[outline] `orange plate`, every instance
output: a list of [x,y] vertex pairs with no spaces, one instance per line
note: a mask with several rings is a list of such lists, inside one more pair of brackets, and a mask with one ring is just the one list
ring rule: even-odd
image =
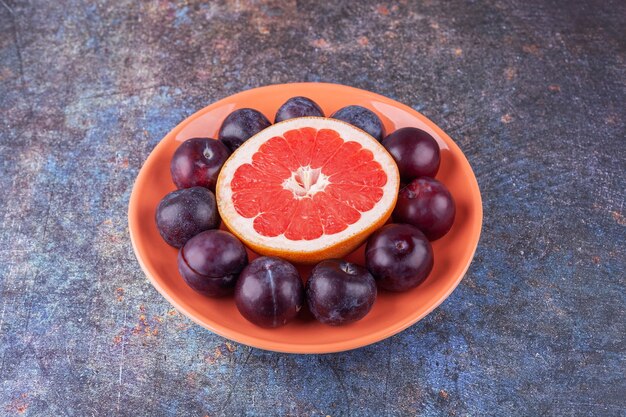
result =
[[[477,181],[467,160],[457,145],[436,125],[418,112],[391,99],[366,91],[341,85],[320,83],[295,83],[268,86],[245,91],[223,99],[195,113],[170,131],[148,157],[137,178],[131,195],[129,209],[129,226],[132,243],[141,267],[157,290],[181,312],[200,325],[225,337],[244,344],[267,350],[295,353],[323,353],[343,351],[365,346],[394,335],[420,320],[446,299],[459,283],[471,263],[479,238],[482,221],[482,203]],[[292,96],[307,96],[319,104],[327,115],[344,106],[354,104],[366,107],[377,113],[385,125],[386,132],[409,126],[417,127],[430,133],[438,142],[441,148],[442,162],[437,178],[447,186],[455,199],[457,207],[456,220],[450,232],[433,244],[435,259],[434,269],[426,280],[419,287],[404,293],[380,292],[372,311],[361,321],[346,326],[332,327],[317,323],[307,311],[286,326],[276,329],[264,329],[247,322],[238,312],[232,298],[211,299],[196,293],[186,285],[177,270],[177,250],[167,245],[161,238],[155,224],[155,210],[161,198],[175,189],[169,170],[170,159],[178,145],[187,139],[195,137],[216,137],[222,121],[233,110],[245,107],[255,108],[272,120],[278,107]],[[346,258],[360,264],[364,264],[362,247]],[[300,272],[305,279],[311,267],[300,267]]]

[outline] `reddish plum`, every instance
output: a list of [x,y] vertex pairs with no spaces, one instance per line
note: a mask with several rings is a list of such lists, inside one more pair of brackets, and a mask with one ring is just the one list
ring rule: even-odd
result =
[[292,264],[282,259],[274,257],[259,257],[251,262],[242,272],[237,283],[235,294],[235,303],[241,314],[249,321],[261,327],[273,328],[283,326],[294,318],[302,307],[304,300],[304,291],[302,282],[297,270]]
[[234,236],[226,231],[218,230],[208,230],[193,237],[180,249],[178,257],[178,268],[180,274],[188,285],[196,291],[210,297],[220,297],[233,292],[239,275],[248,262],[247,252],[243,244]]
[[307,302],[310,310],[319,322],[335,326],[357,321],[366,316],[373,306],[377,295],[376,284],[374,278],[366,268],[359,265],[336,259],[322,261],[316,265],[307,281],[306,290]]
[[205,230],[218,228],[220,221],[214,194],[208,189],[201,187],[193,187],[175,191],[168,194],[162,199],[157,208],[155,218],[158,230],[163,239],[172,246],[180,248],[192,237]]
[[446,187],[440,182],[431,178],[420,178],[411,182],[400,190],[397,202],[393,214],[395,221],[410,224],[419,228],[431,241],[440,238],[450,230],[454,222],[456,211],[454,199]]
[[275,123],[286,120],[299,117],[315,116],[316,117],[324,117],[324,113],[317,103],[306,97],[297,96],[299,97],[293,97],[286,101],[278,110],[275,117]]
[[339,120],[346,122],[366,132],[380,142],[384,136],[384,127],[379,117],[372,111],[361,106],[351,105],[342,108],[333,113],[330,117]]
[[244,108],[233,111],[226,117],[221,126],[219,133],[219,138],[231,151],[235,151],[242,144],[252,136],[271,125],[269,121],[263,114],[256,110],[248,108]]
[[178,188],[187,188],[198,186],[208,188],[214,192],[219,173],[224,163],[230,154],[229,150],[221,141],[205,138],[195,138],[184,141],[176,150],[171,160],[170,169],[173,181]]
[[397,130],[386,137],[382,142],[383,145],[392,156],[397,163],[400,175],[403,181],[408,182],[418,177],[425,176],[433,177],[437,174],[440,164],[440,149],[435,139],[425,131],[411,127],[406,127]]
[[377,281],[380,287],[387,290],[401,292],[415,287],[422,283],[431,271],[434,263],[433,253],[430,243],[421,231],[413,226],[405,224],[388,224],[374,233],[368,240],[365,251],[366,263],[367,267]]

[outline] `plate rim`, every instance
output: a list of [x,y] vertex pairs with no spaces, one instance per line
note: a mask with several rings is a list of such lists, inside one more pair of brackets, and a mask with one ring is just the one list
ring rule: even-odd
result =
[[[482,198],[476,176],[465,154],[450,136],[420,112],[394,99],[367,90],[335,83],[313,82],[271,84],[244,90],[217,100],[188,116],[167,133],[152,150],[143,163],[135,179],[130,196],[127,215],[130,238],[134,253],[142,270],[154,288],[177,310],[200,326],[229,340],[259,349],[283,353],[302,354],[316,354],[333,353],[351,350],[375,344],[405,330],[425,317],[442,304],[458,286],[465,275],[474,258],[481,236],[483,220],[483,209]],[[470,179],[472,193],[477,197],[476,214],[479,220],[473,227],[472,234],[474,238],[471,253],[461,272],[445,293],[424,312],[415,316],[409,315],[394,325],[350,340],[316,344],[294,344],[272,341],[221,327],[217,322],[207,323],[198,318],[169,294],[154,277],[142,258],[136,240],[133,213],[137,213],[138,197],[138,183],[143,182],[146,172],[144,168],[152,158],[156,158],[159,149],[166,146],[166,139],[174,137],[188,125],[225,100],[232,100],[251,91],[289,87],[294,88],[311,85],[342,89],[353,90],[361,94],[365,93],[375,98],[393,102],[394,106],[413,114],[445,140],[447,145],[454,148],[463,157],[461,162],[467,165],[472,175]]]

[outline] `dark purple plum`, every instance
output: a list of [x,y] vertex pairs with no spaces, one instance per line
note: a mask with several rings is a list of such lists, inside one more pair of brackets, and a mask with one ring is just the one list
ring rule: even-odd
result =
[[306,285],[306,292],[307,302],[310,310],[317,320],[323,323],[334,326],[355,322],[366,316],[373,306],[377,295],[375,279],[365,267],[338,259],[324,260],[315,266]]
[[396,161],[402,181],[408,182],[418,177],[424,176],[433,177],[437,174],[440,164],[440,149],[435,139],[425,131],[411,127],[406,127],[397,130],[386,137],[382,142],[383,145]]
[[192,187],[171,192],[162,199],[157,208],[155,218],[158,230],[163,239],[170,245],[180,249],[187,241],[200,232],[219,227],[220,219],[217,208],[214,194],[208,189],[201,187]]
[[224,163],[230,154],[230,150],[220,141],[207,138],[194,138],[185,141],[178,147],[173,156],[170,165],[170,170],[173,181],[178,188],[188,188],[196,186],[206,187],[214,192],[219,173]]
[[233,152],[242,144],[252,136],[271,125],[269,121],[263,114],[256,110],[248,108],[244,108],[233,111],[224,120],[219,131],[219,139]]
[[324,113],[317,103],[306,97],[296,96],[298,97],[293,97],[286,101],[278,110],[275,116],[275,123],[294,118],[311,116],[320,117],[324,117]]
[[454,199],[446,187],[440,182],[431,178],[417,178],[400,190],[398,198],[393,214],[394,220],[398,222],[410,224],[419,228],[431,242],[441,237],[449,231],[454,222],[456,211]]
[[304,300],[304,290],[302,282],[297,270],[292,264],[282,259],[274,257],[259,257],[251,262],[242,272],[237,283],[235,294],[235,302],[238,309],[244,318],[261,327],[272,328],[283,326],[294,318],[302,307]]
[[230,294],[234,291],[238,276],[248,263],[248,257],[244,245],[234,236],[226,231],[218,230],[209,230],[192,237],[180,250],[178,256],[178,265],[179,273],[190,287],[201,294],[211,297],[219,297]]
[[379,117],[375,113],[368,109],[357,105],[353,105],[340,108],[329,117],[346,122],[366,132],[380,142],[384,136],[384,127]]
[[421,231],[413,226],[405,224],[388,224],[377,231],[369,238],[365,251],[366,265],[376,280],[380,288],[398,292],[414,288],[424,281],[431,271],[434,263],[433,253],[430,243]]

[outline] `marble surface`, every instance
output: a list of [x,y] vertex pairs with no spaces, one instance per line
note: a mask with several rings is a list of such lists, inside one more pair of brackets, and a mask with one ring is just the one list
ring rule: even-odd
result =
[[[626,248],[625,37],[626,3],[618,1],[551,1],[535,0],[355,2],[257,1],[70,1],[0,0],[0,415],[9,416],[419,416],[512,415],[615,416],[626,415]],[[200,107],[239,91],[262,85],[297,81],[335,82],[370,90],[404,102],[436,122],[460,145],[476,172],[484,200],[484,229],[475,260],[457,290],[431,315],[402,333],[372,346],[340,354],[300,356],[265,352],[231,342],[200,328],[176,312],[148,283],[132,253],[125,214],[134,179],[143,161],[166,132]]]

